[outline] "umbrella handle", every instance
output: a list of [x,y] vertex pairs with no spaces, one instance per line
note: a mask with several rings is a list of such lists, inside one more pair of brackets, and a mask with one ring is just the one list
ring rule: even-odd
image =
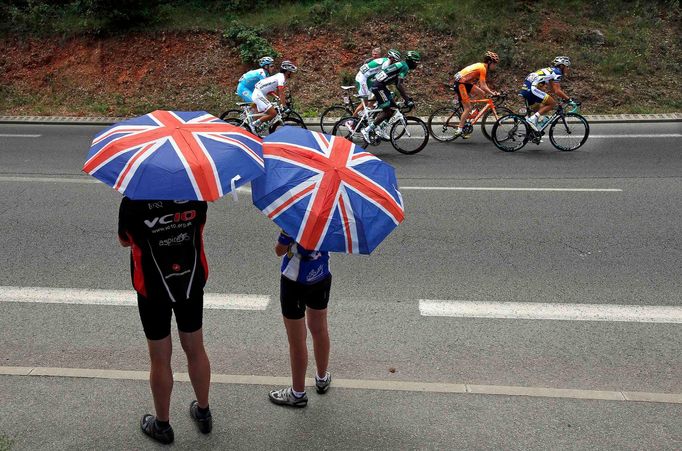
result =
[[238,198],[236,188],[236,182],[241,179],[241,175],[236,175],[236,176],[232,178],[230,183],[231,185],[231,190],[232,196],[235,202],[239,199]]

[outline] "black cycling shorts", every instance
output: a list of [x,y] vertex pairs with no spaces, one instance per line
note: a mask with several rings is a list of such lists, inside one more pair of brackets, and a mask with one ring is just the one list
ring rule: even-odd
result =
[[170,335],[171,329],[171,320],[172,310],[175,314],[176,322],[179,331],[187,333],[195,332],[202,327],[203,311],[203,290],[195,290],[194,294],[187,300],[173,302],[168,299],[149,299],[144,297],[138,293],[138,308],[144,331],[148,340],[159,340],[165,338]]
[[377,84],[371,88],[371,91],[375,97],[377,101],[378,108],[384,108],[395,107],[397,106],[390,90],[386,85],[381,84]]
[[317,310],[321,310],[326,309],[328,304],[332,277],[330,275],[321,281],[310,285],[293,281],[282,275],[280,286],[280,300],[282,313],[285,318],[294,320],[304,318],[306,307]]

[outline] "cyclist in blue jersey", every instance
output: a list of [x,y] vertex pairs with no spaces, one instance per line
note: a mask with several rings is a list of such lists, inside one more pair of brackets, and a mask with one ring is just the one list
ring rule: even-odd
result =
[[547,88],[550,92],[567,101],[573,103],[572,99],[561,89],[560,83],[570,70],[571,62],[569,56],[557,56],[553,61],[551,66],[530,73],[526,78],[519,94],[525,98],[530,108],[538,110],[527,120],[531,126],[537,130],[542,129],[550,118],[542,116],[556,107],[556,102],[552,96],[541,88]]
[[292,386],[278,390],[274,390],[269,393],[269,398],[274,404],[296,407],[306,407],[308,400],[305,390],[305,377],[308,361],[306,318],[307,312],[307,326],[312,336],[316,367],[315,383],[317,392],[323,395],[330,388],[331,376],[328,370],[330,344],[327,320],[327,309],[332,278],[329,268],[329,253],[321,251],[310,251],[303,248],[290,236],[281,231],[275,249],[276,254],[283,257],[280,287],[280,302],[289,344],[292,375]]
[[235,93],[242,98],[244,102],[252,102],[252,93],[256,84],[261,80],[266,78],[271,75],[274,69],[274,59],[268,56],[265,56],[259,60],[259,64],[260,68],[249,71],[245,73],[241,76]]

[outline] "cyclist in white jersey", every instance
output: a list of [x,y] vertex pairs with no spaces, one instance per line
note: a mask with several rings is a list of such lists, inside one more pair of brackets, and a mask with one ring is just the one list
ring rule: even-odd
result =
[[[399,51],[394,49],[390,49],[387,54],[387,57],[371,59],[361,66],[355,78],[356,84],[358,91],[358,96],[365,97],[371,100],[373,97],[370,90],[372,80],[379,72],[390,65],[400,61],[402,57]],[[361,102],[352,115],[357,116],[363,107]]]
[[272,76],[266,78],[260,81],[256,84],[252,95],[252,99],[256,105],[257,109],[259,113],[265,113],[262,117],[253,122],[254,127],[258,128],[264,123],[274,118],[277,112],[272,104],[266,97],[271,94],[276,97],[282,102],[285,98],[285,86],[287,81],[293,73],[297,71],[297,67],[290,61],[283,61],[280,68],[280,72]]

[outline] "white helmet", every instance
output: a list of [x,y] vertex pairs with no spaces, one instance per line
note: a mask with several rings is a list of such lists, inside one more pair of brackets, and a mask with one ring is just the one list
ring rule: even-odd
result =
[[298,70],[297,67],[290,61],[286,60],[282,62],[280,66],[282,71],[296,72]]
[[558,56],[556,57],[555,57],[552,63],[555,66],[561,65],[565,65],[566,67],[570,67],[571,63],[570,58],[567,56]]

